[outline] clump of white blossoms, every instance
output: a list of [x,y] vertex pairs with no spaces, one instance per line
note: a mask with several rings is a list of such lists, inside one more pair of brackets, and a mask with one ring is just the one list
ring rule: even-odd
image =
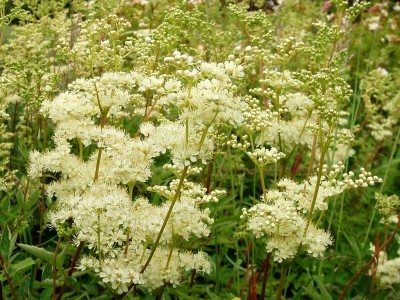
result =
[[[240,126],[227,145],[244,151],[253,162],[259,175],[262,192],[261,202],[243,211],[242,217],[245,228],[257,238],[266,237],[266,251],[273,254],[273,259],[280,262],[294,258],[301,250],[313,257],[321,257],[328,246],[333,242],[330,234],[319,228],[312,222],[317,215],[328,209],[328,199],[341,194],[345,189],[364,187],[380,182],[379,178],[362,168],[357,178],[353,172],[345,172],[345,165],[339,161],[335,152],[345,147],[344,160],[351,151],[349,144],[354,140],[352,127],[348,126],[346,106],[349,102],[352,91],[349,85],[344,79],[338,66],[342,63],[340,55],[334,56],[328,41],[340,39],[344,31],[337,26],[328,27],[324,22],[314,23],[316,30],[315,36],[308,36],[316,42],[307,46],[293,38],[283,40],[275,46],[275,51],[263,51],[256,47],[246,47],[242,59],[245,63],[249,61],[260,61],[257,70],[249,62],[246,76],[250,78],[256,76],[261,79],[249,91],[253,96],[244,99],[248,106],[247,111],[243,113],[246,121],[244,125]],[[296,54],[310,53],[309,67],[297,68],[289,62]],[[351,20],[352,13],[345,12]],[[292,165],[287,175],[288,163]],[[301,181],[295,178],[303,176]],[[267,183],[266,173],[269,179]]]
[[398,257],[392,259],[388,259],[387,255],[383,250],[379,254],[378,263],[376,267],[376,275],[378,279],[381,286],[390,286],[394,284],[398,284],[400,281],[400,248],[397,253]]
[[[239,124],[244,119],[241,113],[243,106],[242,100],[235,95],[236,88],[232,79],[243,75],[241,67],[233,62],[216,63],[198,61],[187,65],[174,76],[168,75],[131,72],[104,73],[101,77],[77,80],[70,84],[68,90],[58,95],[55,99],[44,101],[40,111],[55,123],[54,149],[40,153],[36,150],[30,154],[29,177],[40,177],[47,173],[58,174],[60,180],[55,180],[47,186],[47,195],[56,197],[55,204],[48,215],[49,222],[63,236],[73,234],[75,243],[88,249],[87,253],[80,261],[79,269],[92,271],[119,293],[125,293],[136,284],[152,290],[165,284],[178,285],[184,273],[193,270],[204,273],[210,273],[211,265],[205,253],[196,249],[181,248],[181,241],[207,237],[210,233],[209,227],[213,222],[209,209],[202,206],[224,195],[224,191],[209,191],[187,177],[197,173],[201,170],[193,165],[197,160],[206,163],[214,151],[214,125]],[[165,168],[173,171],[177,179],[173,179],[168,186],[151,186],[148,191],[160,194],[167,201],[157,206],[142,196],[133,195],[133,185],[145,183],[152,175],[151,168],[156,157],[162,153],[168,153],[174,165],[167,164]],[[119,127],[123,118],[139,115],[144,119],[138,132],[132,136]]]
[[294,258],[300,248],[306,251],[307,254],[313,257],[321,257],[328,246],[332,244],[332,240],[330,234],[314,225],[311,220],[314,213],[324,211],[328,209],[327,198],[340,194],[346,189],[356,187],[362,187],[370,185],[380,181],[379,178],[370,176],[365,170],[361,170],[361,173],[357,179],[353,179],[355,173],[343,174],[343,179],[338,179],[339,175],[344,168],[343,164],[334,165],[331,171],[327,172],[327,165],[323,169],[323,175],[318,186],[318,191],[315,195],[317,180],[316,176],[299,183],[287,178],[281,179],[277,184],[277,189],[268,190],[262,198],[261,202],[248,209],[244,209],[241,217],[246,223],[246,228],[257,238],[266,237],[266,249],[268,253],[273,253],[274,260],[280,262],[284,260]]
[[[342,144],[347,144],[353,140],[353,134],[340,123],[345,113],[340,110],[342,104],[348,101],[351,90],[344,80],[336,78],[339,70],[323,68],[315,73],[305,71],[295,72],[291,71],[265,70],[265,80],[260,81],[262,86],[250,91],[264,101],[246,97],[250,109],[245,114],[246,124],[240,127],[239,138],[234,135],[227,145],[244,151],[254,163],[259,172],[262,192],[261,202],[248,209],[243,209],[242,219],[245,223],[245,228],[257,238],[266,237],[266,251],[273,254],[273,259],[279,262],[294,258],[301,249],[313,257],[321,257],[328,246],[333,242],[330,234],[317,227],[312,221],[316,213],[327,210],[328,206],[327,199],[340,194],[347,188],[367,187],[381,180],[362,168],[358,178],[354,178],[354,172],[344,173],[345,166],[340,162],[329,167],[325,164],[327,153]],[[300,152],[298,165],[305,153],[310,155],[305,180],[299,182],[285,177],[286,159],[290,158],[296,151]],[[268,190],[265,182],[265,170],[272,171],[271,164],[275,165],[274,188]],[[291,177],[295,176],[298,169],[295,158],[291,171]],[[317,165],[316,171],[313,164]]]
[[[389,259],[388,254],[384,251],[379,251],[379,255],[376,255],[376,251],[375,247],[372,247],[372,253],[375,254],[375,258],[377,261],[374,271],[379,282],[380,286],[390,286],[394,284],[398,284],[400,281],[400,248],[397,253],[397,257]],[[400,197],[394,194],[392,195],[385,195],[380,193],[376,193],[375,197],[377,200],[377,208],[378,212],[382,215],[382,222],[387,226],[391,223],[396,223],[396,228],[391,237],[394,237],[400,228],[399,218],[400,214]]]

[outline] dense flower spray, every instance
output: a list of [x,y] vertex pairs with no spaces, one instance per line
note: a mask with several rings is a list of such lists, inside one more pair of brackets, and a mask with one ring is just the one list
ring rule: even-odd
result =
[[[127,292],[132,285],[142,285],[151,290],[166,284],[178,285],[182,272],[193,270],[210,274],[211,266],[204,252],[180,249],[176,240],[207,237],[210,233],[208,226],[213,223],[209,210],[200,208],[202,204],[217,201],[225,192],[216,190],[206,194],[206,189],[185,177],[198,173],[200,169],[190,166],[197,161],[205,163],[210,158],[214,149],[212,135],[215,125],[238,124],[243,120],[241,113],[242,101],[234,95],[234,87],[230,76],[243,76],[242,70],[234,62],[216,63],[199,62],[190,64],[188,69],[179,71],[174,78],[136,73],[106,73],[100,77],[88,79],[79,79],[69,85],[69,89],[52,100],[45,100],[40,110],[55,123],[54,141],[55,148],[45,152],[31,152],[29,173],[30,177],[40,177],[45,172],[59,173],[61,178],[48,185],[47,192],[57,198],[56,203],[48,216],[51,225],[61,233],[73,233],[76,244],[84,243],[91,252],[80,260],[81,270],[91,269],[120,293]],[[156,157],[168,151],[173,164],[164,166],[176,173],[177,179],[171,181],[169,186],[154,186],[147,189],[164,197],[168,200],[162,205],[153,205],[145,198],[132,195],[133,186],[147,181],[152,176],[151,167]],[[144,119],[151,120],[150,114],[165,110],[169,119],[160,120],[156,125],[149,121],[143,123],[140,128],[140,134],[132,137],[118,127],[119,120],[126,115],[126,107],[132,107],[134,114],[144,114]],[[85,160],[84,153],[90,147],[95,148]],[[178,115],[171,109],[175,106],[179,110]],[[182,55],[177,51],[174,57]]]

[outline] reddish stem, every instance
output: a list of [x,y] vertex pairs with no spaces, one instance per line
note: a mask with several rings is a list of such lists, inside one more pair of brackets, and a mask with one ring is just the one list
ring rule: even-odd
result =
[[347,283],[343,289],[342,290],[338,298],[338,300],[343,300],[347,292],[351,287],[363,273],[364,273],[375,263],[376,265],[379,257],[379,253],[385,249],[388,246],[395,236],[400,229],[400,212],[398,215],[398,222],[396,227],[394,231],[383,243],[380,247],[376,247],[375,250],[374,256],[355,274],[353,276]]

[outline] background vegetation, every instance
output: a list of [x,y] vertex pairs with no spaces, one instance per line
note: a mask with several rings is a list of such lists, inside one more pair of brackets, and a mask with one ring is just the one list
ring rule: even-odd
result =
[[[399,196],[400,168],[399,134],[400,96],[400,4],[396,1],[310,1],[221,1],[103,0],[12,1],[0,0],[0,11],[0,291],[1,299],[122,299],[234,299],[286,298],[295,299],[329,299],[343,297],[362,299],[400,299],[400,263],[394,264],[391,271],[394,279],[390,284],[383,284],[378,271],[381,262],[398,257],[399,242],[396,223],[385,222],[376,204],[379,198],[375,193]],[[317,73],[330,74],[326,84],[343,87],[346,82],[351,89],[348,101],[340,105],[343,111],[342,126],[354,132],[354,139],[342,149],[332,147],[324,162],[331,168],[341,154],[345,172],[363,167],[382,179],[381,183],[365,189],[353,189],[329,198],[326,210],[314,216],[312,220],[331,233],[333,243],[319,260],[300,252],[295,258],[273,263],[265,248],[266,238],[254,238],[240,218],[243,208],[248,209],[260,201],[263,192],[259,170],[245,152],[226,144],[232,132],[243,138],[246,132],[244,128],[222,127],[212,156],[196,179],[209,192],[219,188],[228,191],[218,202],[207,205],[214,220],[207,238],[191,239],[185,247],[204,250],[210,257],[212,268],[211,274],[186,273],[178,286],[167,284],[153,291],[138,287],[121,295],[104,283],[95,272],[74,270],[77,246],[72,235],[63,236],[48,224],[48,213],[57,202],[57,197],[46,192],[47,185],[61,178],[60,174],[48,172],[39,178],[31,178],[28,174],[30,153],[35,150],[42,152],[54,148],[53,133],[55,124],[40,111],[43,101],[52,100],[78,78],[91,78],[110,72],[142,71],[148,74],[174,74],[165,58],[174,56],[174,50],[205,62],[223,62],[235,57],[243,67],[244,77],[236,83],[240,97],[251,95],[262,106],[276,97],[276,88],[270,85],[272,80],[280,80],[285,71],[297,73],[307,95],[318,95],[317,83],[307,80]],[[313,158],[312,151],[289,143],[286,149],[294,149],[281,163],[268,166],[262,173],[269,189],[281,178],[290,177],[298,181],[308,179],[308,169]],[[167,185],[174,177],[172,172],[163,170],[161,166],[172,160],[168,155],[161,155],[152,166],[153,176],[147,182],[134,186],[133,195],[144,195],[157,205],[165,200],[146,189],[151,185]],[[128,110],[128,114],[115,122],[134,137],[144,117]],[[86,146],[82,153],[83,159],[88,159],[94,149]],[[73,150],[79,151],[79,144],[75,142]],[[311,163],[311,169],[319,165]]]

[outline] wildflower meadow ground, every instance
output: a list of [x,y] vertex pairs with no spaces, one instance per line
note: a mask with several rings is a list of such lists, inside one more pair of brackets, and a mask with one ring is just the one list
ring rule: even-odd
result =
[[400,1],[383,0],[0,0],[0,299],[213,299],[400,299]]

